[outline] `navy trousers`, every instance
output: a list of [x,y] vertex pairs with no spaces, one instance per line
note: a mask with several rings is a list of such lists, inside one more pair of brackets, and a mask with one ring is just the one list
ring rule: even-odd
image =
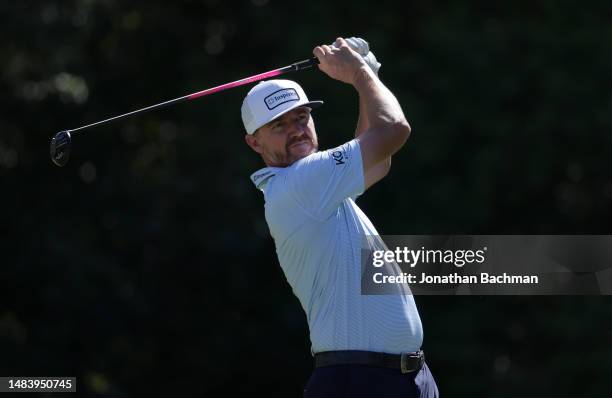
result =
[[418,371],[402,374],[399,370],[359,365],[338,365],[315,368],[304,390],[303,398],[370,398],[438,398],[439,394],[435,381],[427,365],[423,364],[422,368]]

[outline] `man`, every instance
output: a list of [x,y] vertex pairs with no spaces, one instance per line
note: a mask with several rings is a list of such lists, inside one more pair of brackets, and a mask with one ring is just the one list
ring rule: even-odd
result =
[[[312,52],[320,60],[319,69],[334,79],[352,85],[359,93],[360,107],[356,138],[335,149],[320,152],[311,109],[321,105],[322,101],[310,101],[298,83],[286,80],[273,80],[259,83],[247,94],[242,107],[242,116],[246,131],[245,142],[261,156],[267,167],[253,174],[250,178],[264,194],[266,219],[275,243],[280,265],[307,315],[316,367],[304,391],[304,397],[437,397],[438,390],[421,353],[422,325],[412,296],[404,291],[394,295],[361,295],[361,253],[365,237],[378,235],[370,221],[354,202],[355,198],[384,177],[389,171],[392,155],[402,147],[410,133],[410,128],[396,99],[377,77],[378,65],[373,55],[356,53],[368,43],[350,38],[351,48],[345,39],[340,38],[332,45],[317,46]],[[370,239],[368,245],[382,245]]]

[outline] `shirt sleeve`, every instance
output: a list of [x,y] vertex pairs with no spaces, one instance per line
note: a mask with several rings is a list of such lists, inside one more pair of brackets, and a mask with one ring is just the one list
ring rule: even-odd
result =
[[291,166],[291,170],[286,176],[287,187],[293,194],[295,199],[302,209],[319,219],[328,219],[346,198],[359,196],[364,190],[364,177],[360,146],[358,141],[354,139],[336,148],[315,153],[298,161]]

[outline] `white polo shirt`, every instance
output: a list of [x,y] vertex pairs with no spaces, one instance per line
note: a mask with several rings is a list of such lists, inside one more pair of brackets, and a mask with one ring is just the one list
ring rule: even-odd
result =
[[[423,334],[421,322],[412,294],[378,295],[361,295],[361,252],[365,236],[379,235],[371,222],[353,200],[364,191],[364,176],[359,142],[355,139],[337,148],[312,154],[285,168],[267,167],[256,172],[250,177],[256,186],[264,192],[266,220],[275,243],[279,262],[288,281],[306,313],[313,353],[334,350],[361,350],[392,353],[416,351],[421,348]],[[384,243],[370,243],[372,250],[385,250]]]

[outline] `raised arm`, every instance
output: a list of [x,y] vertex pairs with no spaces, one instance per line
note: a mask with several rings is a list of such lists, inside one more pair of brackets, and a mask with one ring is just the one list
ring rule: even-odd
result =
[[[390,157],[403,146],[410,134],[410,127],[395,96],[384,85],[366,64],[360,55],[350,49],[344,39],[339,39],[340,47],[320,46],[316,47],[313,52],[320,60],[319,68],[334,79],[353,85],[359,94],[360,102],[360,119],[357,131],[362,157],[366,189],[383,177],[388,169],[384,163],[390,161]],[[363,123],[367,123],[363,132],[359,132],[359,126]],[[380,170],[381,166],[384,173],[380,174]]]
[[[365,188],[367,188],[379,181],[387,175],[391,166],[391,155],[369,170],[364,172],[366,184]],[[361,95],[359,97],[359,113],[355,136],[357,138],[370,128],[370,125],[366,111],[365,101]]]

